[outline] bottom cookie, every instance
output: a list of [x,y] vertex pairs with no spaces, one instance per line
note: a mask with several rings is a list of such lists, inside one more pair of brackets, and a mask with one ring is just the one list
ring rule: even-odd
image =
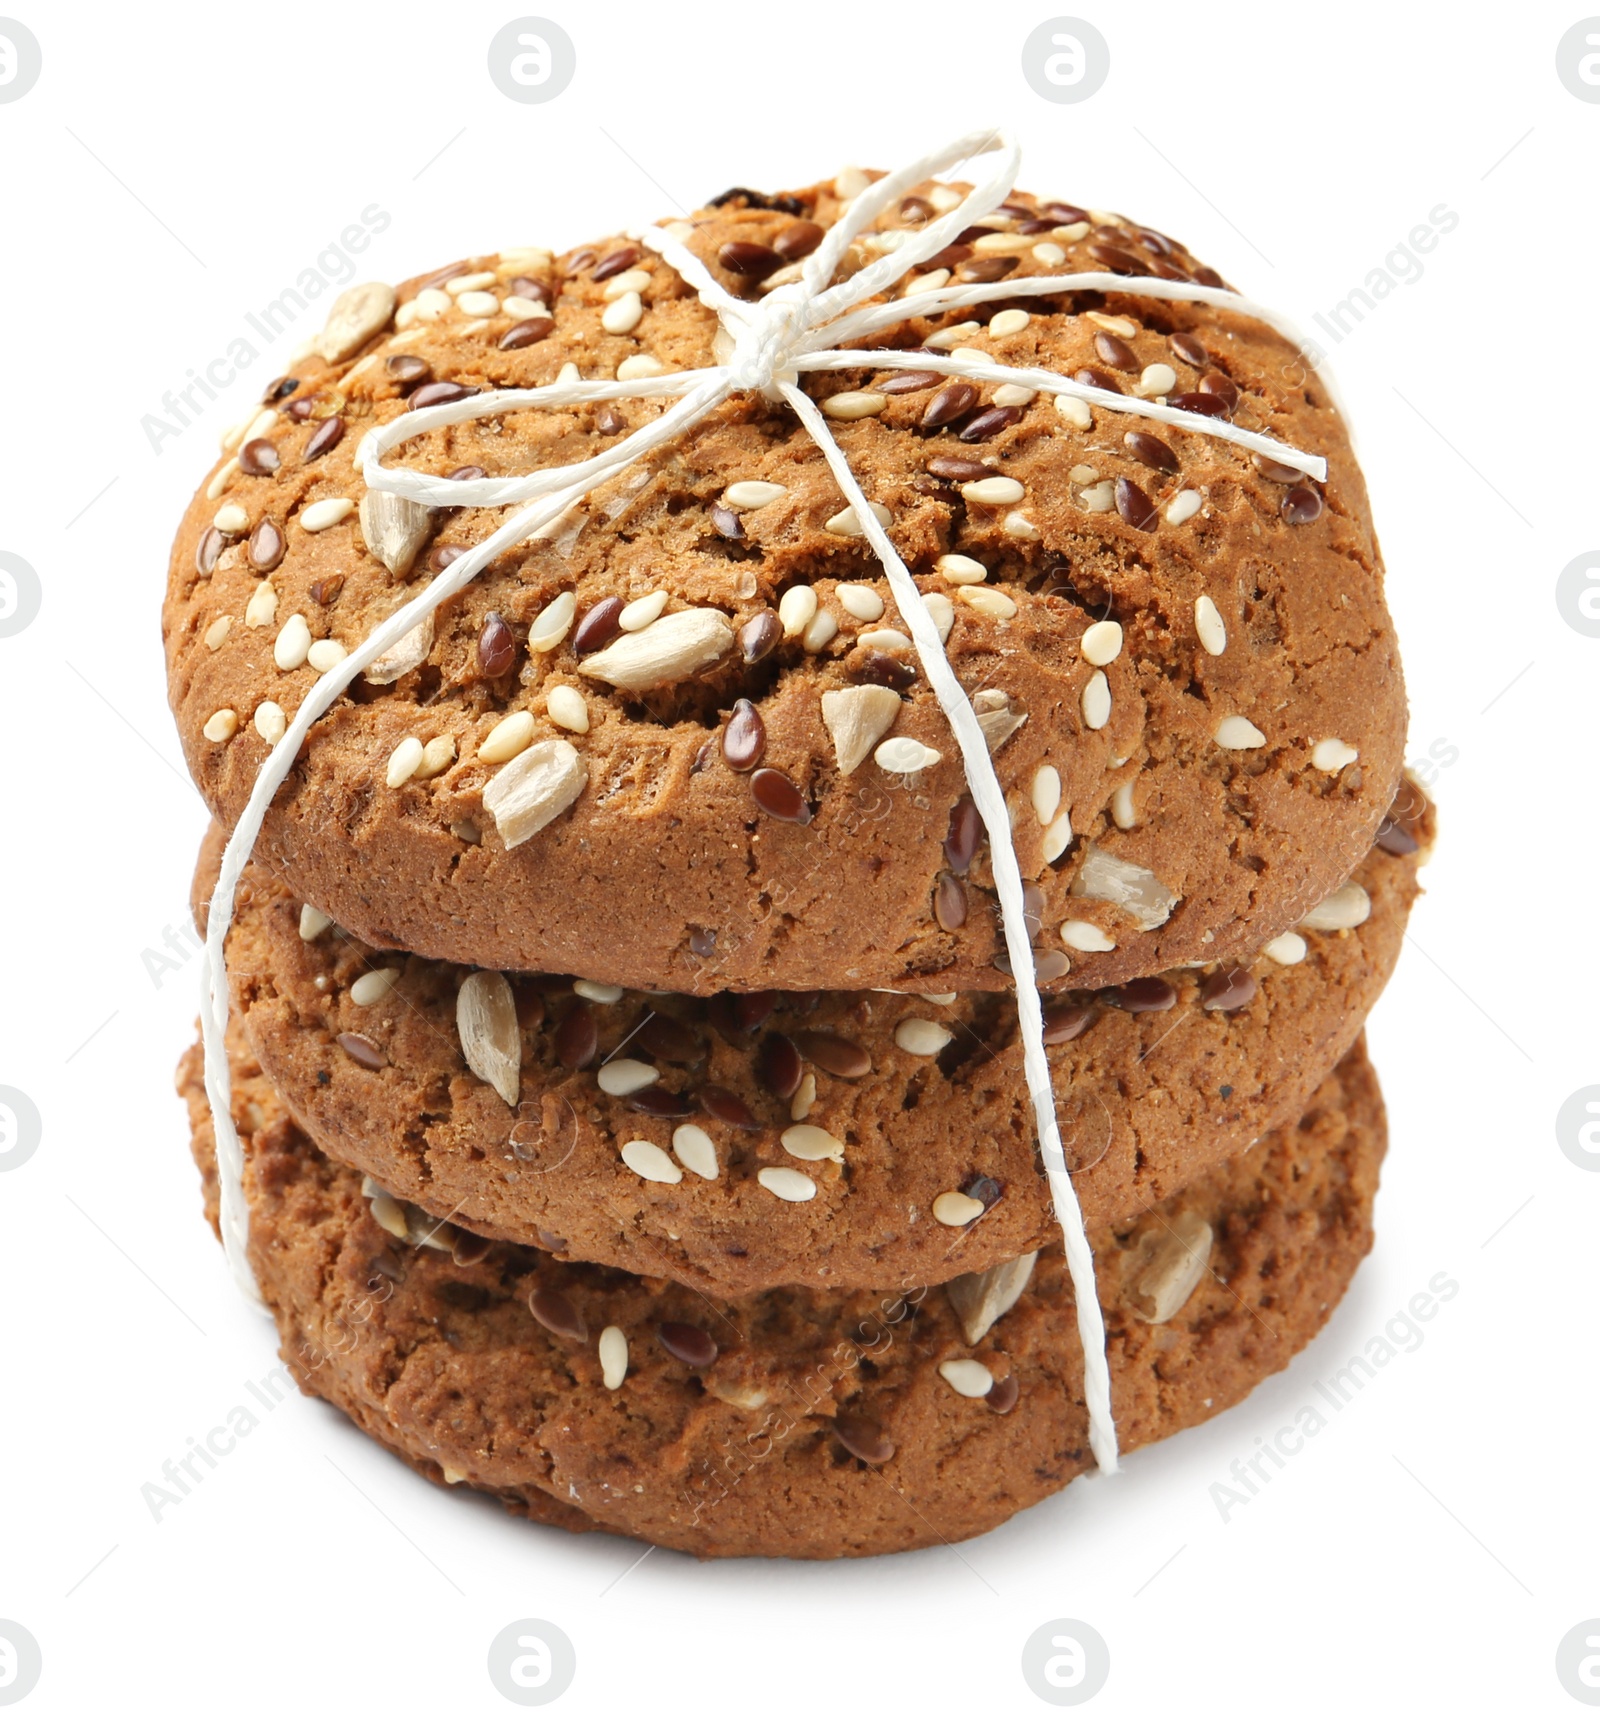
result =
[[[234,1044],[234,1109],[247,1155],[251,1258],[295,1378],[432,1479],[490,1491],[515,1511],[569,1528],[600,1527],[703,1556],[831,1557],[891,1552],[976,1536],[1091,1468],[1073,1299],[1059,1250],[941,1287],[851,1292],[789,1288],[718,1303],[678,1285],[474,1237],[393,1200],[302,1135],[242,1043]],[[1386,1124],[1376,1079],[1360,1042],[1318,1089],[1297,1125],[1272,1133],[1159,1206],[1093,1237],[1121,1448],[1134,1449],[1221,1412],[1286,1363],[1320,1328],[1367,1251]],[[215,1162],[197,1049],[179,1070],[215,1226]]]

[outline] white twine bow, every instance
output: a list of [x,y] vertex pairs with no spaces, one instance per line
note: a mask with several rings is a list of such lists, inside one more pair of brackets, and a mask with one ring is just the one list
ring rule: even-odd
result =
[[[1016,995],[1026,1077],[1041,1155],[1062,1231],[1082,1350],[1091,1447],[1102,1472],[1117,1471],[1117,1445],[1103,1323],[1090,1248],[1060,1139],[1043,1036],[1043,1016],[1008,811],[987,744],[918,586],[876,516],[814,401],[797,386],[807,371],[911,369],[1077,397],[1103,410],[1129,414],[1232,443],[1324,480],[1323,458],[1212,417],[1086,385],[1046,369],[1014,367],[942,352],[844,348],[912,319],[997,299],[1093,291],[1223,307],[1259,320],[1300,346],[1298,334],[1268,309],[1228,290],[1155,278],[1083,272],[933,288],[882,304],[866,304],[1002,204],[1014,185],[1021,152],[1003,133],[972,133],[873,183],[852,201],[801,267],[800,278],[751,303],[732,296],[682,243],[654,227],[635,236],[671,266],[717,316],[730,354],[722,365],[626,380],[587,380],[492,392],[405,413],[365,436],[357,455],[367,487],[438,507],[529,505],[450,566],[316,683],[263,764],[224,852],[209,909],[201,1004],[206,1086],[214,1121],[223,1244],[235,1277],[252,1300],[261,1298],[246,1256],[249,1215],[243,1188],[243,1156],[232,1115],[225,1035],[228,1013],[225,948],[239,882],[266,813],[312,726],[367,667],[508,549],[539,535],[598,486],[681,437],[735,393],[755,391],[788,404],[817,444],[884,572],[925,674],[958,744],[971,794],[986,829]],[[661,416],[590,459],[519,476],[458,481],[382,465],[393,447],[436,428],[524,409],[554,408],[641,397],[677,399]],[[893,203],[933,176],[998,150],[997,171],[946,213],[843,281],[830,285],[848,246]]]

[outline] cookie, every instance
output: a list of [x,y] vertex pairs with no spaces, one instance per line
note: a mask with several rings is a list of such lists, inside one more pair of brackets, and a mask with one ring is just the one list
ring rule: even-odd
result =
[[[227,949],[237,1012],[254,1054],[303,1129],[396,1196],[482,1232],[734,1297],[777,1285],[868,1286],[942,1280],[1007,1260],[1059,1238],[1029,1119],[1013,1000],[994,993],[928,999],[873,992],[717,997],[642,995],[549,977],[510,979],[364,947],[332,926],[314,934],[294,896],[253,867]],[[1346,891],[1360,925],[1287,937],[1246,967],[1210,967],[1055,1001],[1049,1009],[1057,1109],[1080,1201],[1091,1224],[1133,1216],[1301,1109],[1320,1077],[1350,1046],[1397,959],[1421,853],[1373,849]],[[195,884],[199,920],[221,839],[214,829]],[[1408,819],[1408,844],[1432,834],[1432,810],[1419,799]],[[501,1000],[498,1029],[475,1005]]]
[[[434,1480],[468,1483],[542,1519],[551,1498],[618,1532],[703,1556],[829,1557],[887,1552],[973,1537],[1059,1489],[1089,1466],[1074,1308],[1060,1255],[1046,1252],[1002,1289],[960,1285],[854,1293],[784,1289],[720,1306],[684,1288],[476,1239],[384,1199],[365,1199],[359,1174],[321,1154],[297,1128],[239,1043],[234,1107],[247,1148],[252,1260],[295,1378]],[[1360,1044],[1318,1088],[1299,1124],[1272,1134],[1125,1228],[1095,1233],[1119,1438],[1125,1451],[1155,1441],[1237,1403],[1317,1333],[1371,1243],[1371,1210],[1386,1133],[1377,1083]],[[210,1165],[210,1121],[193,1053],[180,1070],[201,1168]]]
[[[821,453],[787,406],[744,393],[572,509],[546,538],[505,553],[319,720],[268,816],[257,855],[300,894],[369,944],[506,970],[569,973],[693,994],[780,988],[1001,989],[993,876],[956,751],[877,562],[852,524]],[[1187,963],[1244,959],[1340,885],[1367,849],[1398,782],[1405,729],[1404,691],[1364,486],[1336,408],[1290,343],[1240,311],[1140,298],[1135,276],[1218,281],[1182,248],[1148,228],[1019,195],[937,263],[961,282],[1113,268],[1129,290],[1028,297],[902,321],[875,345],[956,347],[1190,408],[1327,458],[1325,486],[1230,444],[1109,409],[880,368],[802,374],[904,559],[949,626],[945,649],[988,734],[1040,919],[1042,976],[1096,988]],[[270,746],[320,673],[503,518],[500,508],[425,508],[366,491],[356,459],[363,435],[416,406],[501,387],[713,364],[716,319],[671,268],[637,243],[614,237],[557,256],[531,251],[465,259],[401,287],[342,299],[321,349],[298,360],[184,515],[172,556],[164,623],[171,699],[190,768],[216,818],[231,828]],[[597,454],[659,414],[652,399],[468,420],[415,438],[392,459],[430,473],[512,475]],[[841,210],[836,187],[822,184],[771,203],[743,193],[702,211],[681,231],[724,287],[753,296],[750,259],[793,255]],[[844,268],[922,224],[944,190],[930,186],[889,213]],[[1087,921],[1097,934],[1064,944],[1060,929]],[[509,792],[537,782],[531,815]]]

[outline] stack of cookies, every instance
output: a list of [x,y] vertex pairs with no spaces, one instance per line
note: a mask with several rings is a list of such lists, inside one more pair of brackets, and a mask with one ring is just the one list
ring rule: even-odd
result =
[[[1402,775],[1404,691],[1362,479],[1328,391],[1281,334],[1229,305],[1151,298],[1143,281],[1223,285],[1173,239],[1112,214],[1015,192],[873,302],[952,284],[998,284],[984,307],[907,316],[863,345],[928,359],[801,374],[932,614],[1004,790],[1043,1012],[1052,1098],[1030,1097],[993,848],[909,625],[822,452],[784,401],[744,392],[581,497],[389,646],[316,721],[265,817],[227,931],[232,1118],[243,1147],[249,1262],[295,1377],[428,1477],[569,1529],[605,1528],[702,1555],[841,1556],[975,1536],[1091,1468],[1078,1312],[1033,1121],[1052,1102],[1094,1254],[1120,1447],[1142,1446],[1235,1404],[1319,1330],[1367,1249],[1385,1122],[1360,1030],[1396,959],[1433,813]],[[235,432],[177,534],[164,618],[172,701],[191,771],[215,819],[194,880],[199,920],[262,765],[321,675],[505,521],[505,507],[416,503],[364,483],[363,436],[412,410],[577,378],[639,380],[722,362],[718,317],[650,244],[615,235],[558,255],[530,247],[343,294],[321,335]],[[402,451],[406,468],[463,484],[588,460],[661,417],[664,396],[618,398],[424,425]],[[668,230],[741,302],[784,288],[869,178],[854,174],[779,197],[737,188]],[[899,197],[843,255],[841,278],[895,251],[961,199],[931,180]],[[219,1173],[198,1048],[179,1070],[214,1225]],[[1080,392],[981,385],[938,369],[957,354],[1055,374]],[[1326,482],[1225,437],[1232,427],[1326,458]],[[1106,277],[1105,287],[1009,296],[1005,284],[1071,271]],[[1191,416],[1179,427],[1138,414],[1150,401]]]

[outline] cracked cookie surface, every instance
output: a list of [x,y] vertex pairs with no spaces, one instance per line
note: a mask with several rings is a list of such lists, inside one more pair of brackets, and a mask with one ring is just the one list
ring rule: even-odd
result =
[[[1073,1297],[1058,1252],[1042,1253],[1026,1286],[975,1342],[945,1288],[841,1293],[787,1289],[720,1304],[667,1282],[557,1261],[530,1248],[491,1244],[365,1198],[359,1174],[323,1156],[294,1125],[240,1041],[235,1043],[234,1108],[246,1148],[251,1260],[279,1328],[284,1358],[305,1392],[322,1396],[435,1481],[466,1482],[539,1519],[579,1519],[700,1556],[773,1555],[819,1558],[887,1552],[975,1536],[1061,1488],[1090,1465]],[[1197,1423],[1242,1399],[1319,1331],[1371,1243],[1371,1212],[1386,1133],[1377,1082],[1360,1044],[1319,1087],[1298,1124],[1269,1135],[1127,1227],[1093,1234],[1120,1445],[1130,1450]],[[179,1070],[215,1226],[211,1125],[195,1052]]]
[[[734,1297],[789,1282],[838,1287],[944,1281],[1058,1241],[1059,1228],[1035,1150],[1012,1000],[996,993],[925,998],[876,992],[694,997],[619,991],[568,978],[514,977],[505,984],[505,1066],[470,1065],[459,1013],[463,987],[484,987],[484,972],[367,948],[332,926],[305,940],[299,901],[253,866],[227,949],[238,1025],[296,1119],[313,1138],[400,1198],[484,1233]],[[1074,991],[1051,1002],[1048,1021],[1056,1110],[1080,1202],[1091,1226],[1135,1215],[1298,1112],[1322,1076],[1349,1048],[1396,961],[1424,850],[1375,847],[1354,874],[1361,923],[1289,936],[1247,965],[1181,970],[1119,990]],[[1433,811],[1415,792],[1405,826],[1390,824],[1385,844],[1427,847]],[[198,920],[221,837],[214,829],[195,882]],[[951,1207],[978,1211],[955,1226],[941,1218]]]
[[[677,443],[596,492],[541,540],[505,554],[437,614],[431,629],[319,720],[268,816],[257,854],[303,896],[368,942],[455,960],[699,994],[764,988],[1003,988],[987,848],[964,837],[960,764],[877,564],[837,520],[843,502],[818,451],[785,408],[738,396]],[[807,375],[853,468],[922,589],[940,601],[953,668],[991,726],[1025,877],[1036,890],[1046,978],[1097,987],[1185,963],[1242,959],[1336,888],[1364,854],[1398,784],[1405,699],[1364,487],[1336,410],[1289,343],[1238,312],[1094,292],[1008,302],[903,323],[880,343],[907,349],[940,342],[1190,404],[1329,459],[1323,487],[1214,439],[1039,394],[1020,402],[880,370]],[[464,260],[403,286],[392,320],[381,298],[283,383],[187,512],[174,547],[164,621],[172,701],[191,771],[217,818],[232,825],[270,745],[318,675],[503,515],[471,507],[361,524],[360,437],[414,405],[489,388],[713,363],[714,318],[657,257],[617,238],[558,256],[532,250]],[[958,280],[1002,280],[1069,269],[1217,279],[1162,235],[1020,195],[941,263]],[[657,415],[657,402],[630,401],[467,422],[418,437],[396,457],[428,472],[510,474],[590,456]],[[731,289],[758,290],[722,263],[728,246],[800,247],[791,233],[840,209],[826,184],[764,208],[738,199],[697,212],[688,242]],[[490,782],[539,750],[565,803],[530,837],[497,820]],[[853,753],[873,728],[940,756],[910,776]],[[882,220],[884,236],[926,220],[928,189]],[[1058,931],[1086,921],[1097,932],[1074,946]]]

